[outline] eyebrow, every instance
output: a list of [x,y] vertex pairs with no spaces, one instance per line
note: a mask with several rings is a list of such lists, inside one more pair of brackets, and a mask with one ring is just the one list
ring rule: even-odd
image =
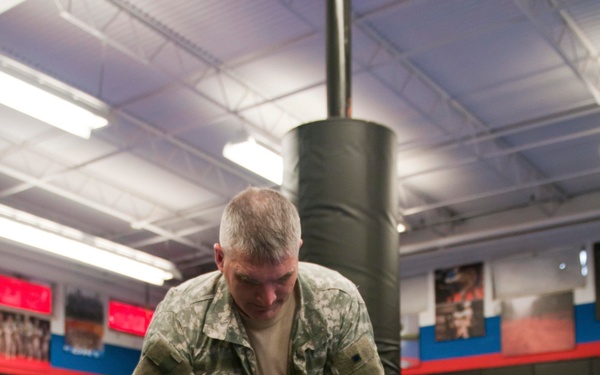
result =
[[[238,273],[236,272],[234,275],[236,278],[244,282],[246,282],[254,284],[260,284],[262,283],[258,280],[246,274]],[[294,271],[290,271],[279,278],[275,281],[279,282],[288,280],[294,273]]]
[[287,280],[293,275],[294,271],[291,271],[285,274],[276,281],[283,281]]

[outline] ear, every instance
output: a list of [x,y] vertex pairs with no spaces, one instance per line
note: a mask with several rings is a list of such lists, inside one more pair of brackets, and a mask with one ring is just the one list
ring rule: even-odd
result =
[[301,248],[303,244],[303,240],[301,239],[300,238],[299,247],[300,248]]
[[218,268],[221,272],[223,272],[224,260],[224,253],[222,248],[220,244],[219,243],[215,243],[213,247],[214,247],[214,250],[215,262]]

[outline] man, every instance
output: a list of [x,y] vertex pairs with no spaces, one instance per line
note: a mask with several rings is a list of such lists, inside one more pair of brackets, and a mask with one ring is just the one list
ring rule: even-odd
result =
[[293,204],[278,192],[268,189],[248,188],[233,198],[224,211],[221,221],[219,242],[213,246],[218,271],[196,277],[171,290],[157,308],[143,345],[142,357],[133,375],[175,374],[254,374],[267,375],[290,374],[384,374],[374,342],[371,323],[364,303],[356,287],[348,280],[336,272],[320,266],[298,261],[298,252],[302,243],[299,216]]
[[454,311],[453,316],[456,333],[455,338],[461,338],[468,339],[470,336],[470,328],[472,324],[473,315],[473,311],[470,301],[465,301],[456,305],[456,311]]

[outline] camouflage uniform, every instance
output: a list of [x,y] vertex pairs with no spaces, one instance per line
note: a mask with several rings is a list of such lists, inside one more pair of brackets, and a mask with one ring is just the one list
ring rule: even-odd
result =
[[[219,270],[190,280],[170,290],[157,309],[145,338],[141,360],[133,375],[176,374],[257,374],[256,359],[239,315],[234,307],[224,279]],[[371,323],[364,303],[355,286],[336,272],[314,264],[300,262],[298,271],[299,301],[291,337],[291,360],[289,374],[384,374],[374,342]]]

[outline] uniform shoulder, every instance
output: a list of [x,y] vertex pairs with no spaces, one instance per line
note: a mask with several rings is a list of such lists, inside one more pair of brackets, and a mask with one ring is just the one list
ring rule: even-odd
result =
[[356,291],[356,286],[348,279],[339,273],[339,272],[323,266],[307,262],[299,262],[299,276],[305,283],[310,284],[313,288],[322,290],[333,289],[338,289],[347,293],[352,294]]
[[204,300],[211,299],[215,296],[221,275],[220,271],[215,271],[198,276],[170,289],[162,303],[172,308],[179,306],[191,305]]

